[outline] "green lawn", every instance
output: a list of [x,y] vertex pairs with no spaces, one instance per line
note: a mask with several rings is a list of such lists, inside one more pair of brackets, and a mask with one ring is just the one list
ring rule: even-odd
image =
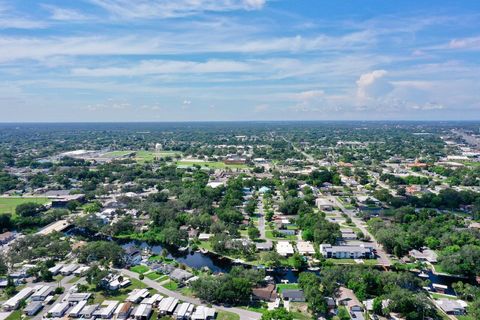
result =
[[280,293],[284,291],[282,290],[289,289],[299,289],[299,285],[296,283],[289,283],[285,284],[277,284],[277,291]]
[[201,248],[205,249],[209,251],[212,251],[212,247],[210,242],[208,241],[200,241],[200,243],[198,245],[199,248]]
[[[329,258],[331,259],[327,259],[327,261],[333,264],[357,264],[354,259],[335,259]],[[372,266],[377,264],[377,260],[375,259],[363,259],[364,265],[367,265]]]
[[203,167],[210,168],[218,169],[227,168],[248,168],[248,166],[244,164],[226,164],[222,162],[218,161],[214,162],[210,162],[190,161],[179,161],[175,163],[178,166],[190,166],[199,165]]
[[437,299],[444,299],[453,300],[457,300],[457,297],[455,297],[443,294],[430,292],[431,293],[429,293],[432,298]]
[[158,282],[162,282],[170,278],[166,275],[163,275],[155,280]]
[[146,272],[150,270],[149,269],[147,266],[141,265],[136,265],[138,266],[134,266],[130,268],[131,271],[141,274]]
[[46,204],[50,202],[51,201],[47,198],[43,197],[34,197],[30,198],[22,197],[4,197],[0,198],[0,214],[3,213],[10,213],[15,216],[15,208],[19,205],[25,203],[32,202],[40,204]]
[[169,290],[170,290],[174,291],[178,289],[178,284],[174,281],[170,281],[168,282],[164,284],[163,283],[163,287]]
[[150,279],[153,280],[155,280],[163,276],[163,275],[156,272],[152,272],[145,275],[145,276]]
[[274,240],[296,240],[297,238],[297,236],[295,235],[286,235],[282,237],[275,237],[272,230],[266,230],[265,232],[265,236],[267,239]]
[[225,311],[218,311],[216,320],[239,320],[240,318],[238,314],[233,313]]
[[20,310],[16,310],[12,312],[5,320],[18,320],[22,319],[22,311]]

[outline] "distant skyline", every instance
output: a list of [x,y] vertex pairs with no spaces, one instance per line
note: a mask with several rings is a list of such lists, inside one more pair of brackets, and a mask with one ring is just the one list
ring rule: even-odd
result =
[[295,0],[39,0],[0,0],[0,122],[118,122],[297,120],[480,120],[480,0],[451,1]]

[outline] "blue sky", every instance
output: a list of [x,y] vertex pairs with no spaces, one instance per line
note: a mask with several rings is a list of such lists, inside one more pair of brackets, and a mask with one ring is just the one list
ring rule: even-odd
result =
[[0,122],[21,121],[160,121],[249,120],[480,120],[480,0],[451,1],[289,0],[116,0],[0,0]]

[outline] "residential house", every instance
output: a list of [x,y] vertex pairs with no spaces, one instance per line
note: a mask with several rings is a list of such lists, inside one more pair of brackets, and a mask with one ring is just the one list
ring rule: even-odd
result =
[[53,288],[53,287],[46,285],[41,285],[31,296],[31,300],[34,301],[44,301],[49,295],[53,294],[54,289]]
[[132,314],[133,314],[134,319],[139,320],[147,320],[149,319],[152,312],[152,307],[151,305],[143,304],[139,304],[134,310]]
[[294,254],[294,249],[290,242],[286,241],[278,241],[276,245],[276,251],[277,251],[279,255],[286,257]]
[[337,299],[337,304],[340,305],[346,306],[350,313],[355,312],[363,312],[363,306],[356,296],[352,290],[344,287],[340,287],[338,290]]
[[436,263],[438,258],[438,256],[436,252],[427,248],[425,248],[421,251],[417,250],[413,250],[409,251],[409,256],[410,256],[417,260],[421,261],[425,261],[431,263]]
[[32,301],[24,308],[23,313],[28,316],[31,316],[29,317],[36,315],[43,307],[43,305],[41,301]]
[[32,295],[34,291],[34,289],[30,287],[25,287],[27,288],[24,288],[14,296],[9,299],[3,304],[3,308],[5,311],[9,311],[16,310],[19,306],[21,301],[25,300],[26,299]]
[[191,317],[191,320],[210,320],[214,319],[216,314],[216,310],[213,308],[211,308],[203,306],[198,306],[195,310]]
[[124,261],[125,259],[126,264],[132,266],[140,264],[140,263],[142,259],[140,250],[134,246],[130,246],[125,249]]
[[284,289],[281,294],[283,299],[291,302],[305,302],[305,298],[303,290],[299,289]]
[[296,245],[298,253],[302,255],[313,255],[315,254],[315,250],[313,244],[309,241],[297,241]]
[[118,301],[114,301],[107,300],[102,303],[101,308],[97,309],[93,314],[93,316],[102,318],[103,319],[109,319],[111,318],[119,303]]
[[178,320],[185,320],[190,319],[191,316],[193,312],[194,306],[193,304],[186,302],[179,304],[176,308],[173,314],[174,318],[176,318]]
[[78,318],[80,315],[80,313],[85,306],[86,306],[88,302],[87,300],[83,300],[74,305],[73,308],[68,312],[68,316],[71,318]]
[[56,304],[48,311],[48,314],[52,317],[59,318],[63,317],[63,316],[69,308],[70,306],[71,305],[67,302],[60,302]]
[[132,303],[130,302],[124,302],[119,305],[119,307],[117,307],[116,313],[117,319],[127,319],[130,315],[132,308]]
[[333,204],[327,199],[322,197],[315,199],[315,204],[318,208],[320,210],[325,211],[329,211],[333,210]]
[[275,284],[271,283],[267,285],[262,287],[257,287],[252,289],[252,299],[264,301],[270,301],[268,302],[274,301],[277,297],[276,289]]
[[466,311],[466,307],[467,305],[464,301],[460,300],[442,299],[438,299],[440,300],[436,300],[436,304],[446,313],[449,315],[464,315]]
[[133,303],[138,303],[149,295],[149,291],[146,289],[135,289],[129,293],[127,298],[126,300]]
[[187,280],[193,277],[194,275],[191,273],[187,271],[182,269],[176,268],[169,274],[169,276],[171,279],[180,283],[182,283]]
[[179,301],[178,299],[172,297],[168,297],[163,299],[162,300],[158,306],[158,311],[160,315],[172,315]]

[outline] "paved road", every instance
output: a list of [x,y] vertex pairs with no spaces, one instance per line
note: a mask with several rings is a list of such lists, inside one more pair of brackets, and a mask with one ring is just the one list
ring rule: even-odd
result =
[[258,201],[258,211],[259,215],[258,226],[260,233],[260,238],[264,240],[265,240],[266,243],[270,243],[272,242],[271,240],[266,238],[266,229],[265,225],[266,225],[264,208],[263,207],[263,197],[261,194]]
[[346,209],[342,203],[334,196],[330,196],[329,198],[336,206],[340,208],[342,212],[347,214],[352,220],[352,221],[364,234],[369,236],[374,245],[375,250],[376,248],[378,259],[378,264],[388,267],[392,265],[392,264],[387,254],[384,250],[382,246],[377,242],[373,236],[368,230],[362,220],[357,218],[354,210]]
[[290,144],[294,150],[300,153],[305,156],[306,159],[312,162],[316,162],[315,158],[294,145],[291,141],[287,140],[286,138],[282,136],[281,138],[286,142]]
[[[185,296],[178,292],[169,290],[162,286],[157,282],[147,278],[144,278],[142,281],[148,286],[154,289],[167,296],[170,296],[186,302],[188,302],[197,305],[202,305],[207,306],[199,299]],[[259,313],[246,310],[238,308],[229,308],[217,305],[212,305],[215,309],[234,313],[239,315],[241,320],[257,320],[261,318],[261,314]],[[119,270],[119,271],[129,277],[137,279],[139,275],[136,273],[126,269]]]

